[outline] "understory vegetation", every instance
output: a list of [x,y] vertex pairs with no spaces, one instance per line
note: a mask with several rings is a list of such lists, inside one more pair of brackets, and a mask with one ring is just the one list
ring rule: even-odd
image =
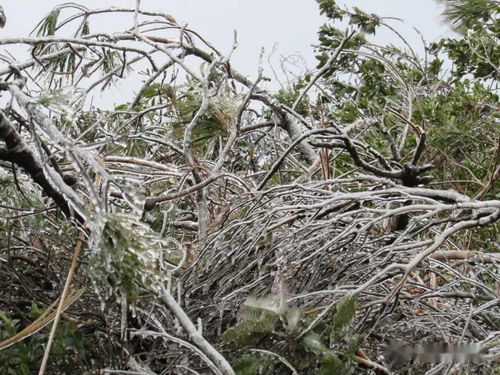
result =
[[[340,7],[334,0],[316,0],[326,23],[320,28],[315,52],[318,66],[286,82],[281,90],[270,90],[260,62],[251,78],[241,74],[230,58],[203,38],[203,30],[195,31],[177,22],[173,15],[137,8],[90,9],[74,3],[61,4],[41,21],[30,36],[0,39],[5,49],[24,44],[31,55],[25,60],[2,54],[0,72],[0,374],[452,374],[493,374],[499,360],[500,342],[498,221],[500,217],[499,46],[499,4],[492,0],[446,0],[443,19],[456,31],[453,37],[415,47],[397,30],[400,22],[355,8]],[[130,28],[111,32],[92,29],[95,17],[116,17],[123,13],[129,17]],[[99,95],[111,95],[128,87],[128,100],[111,108],[100,104]],[[398,46],[373,44],[373,34],[385,28],[399,38]],[[457,348],[471,350],[459,357]]]

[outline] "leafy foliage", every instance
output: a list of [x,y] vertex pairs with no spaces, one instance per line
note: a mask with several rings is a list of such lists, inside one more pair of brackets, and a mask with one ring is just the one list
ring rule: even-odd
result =
[[[425,46],[425,55],[420,56],[388,18],[340,5],[334,0],[316,0],[326,23],[318,30],[317,69],[303,72],[277,92],[266,89],[260,67],[254,79],[238,72],[229,59],[196,32],[180,24],[166,13],[117,8],[93,10],[73,3],[62,4],[41,21],[30,38],[15,39],[31,47],[32,61],[8,63],[0,73],[1,89],[8,98],[0,116],[0,340],[13,337],[63,294],[78,286],[79,300],[61,314],[47,373],[122,371],[142,373],[303,374],[405,373],[407,369],[391,362],[380,349],[390,340],[405,340],[410,346],[424,339],[479,340],[491,348],[496,322],[494,309],[498,250],[500,132],[498,128],[498,5],[492,0],[447,0],[446,20],[461,34]],[[36,372],[49,335],[46,327],[0,352],[0,362],[11,374]],[[129,30],[106,32],[90,30],[94,16],[114,17],[120,13],[131,21]],[[97,97],[114,94],[114,82],[135,82],[124,102],[105,109]],[[396,33],[402,45],[374,45],[370,39],[383,28]],[[466,364],[467,372],[490,366]]]
[[150,230],[148,226],[129,215],[112,214],[98,217],[93,231],[94,235],[91,246],[93,250],[90,269],[94,277],[93,279],[97,287],[102,287],[105,299],[126,297],[131,300],[137,298],[145,287],[154,288],[166,282],[167,267],[165,263],[170,257],[168,249],[156,233]]
[[[92,369],[92,364],[91,355],[93,342],[91,338],[83,335],[74,322],[68,321],[62,324],[58,327],[54,341],[53,351],[54,355],[49,364],[49,372],[60,374],[70,372],[76,368],[85,369],[83,368]],[[16,375],[28,375],[38,371],[48,336],[49,329],[46,326],[42,331],[20,342],[16,343],[0,352],[0,362],[3,374]],[[13,336],[20,331],[21,323],[18,319],[14,319],[7,313],[0,311],[0,342]],[[35,319],[43,313],[43,309],[33,303],[27,317]]]
[[[225,331],[221,337],[223,341],[243,351],[248,350],[262,342],[269,343],[266,347],[273,352],[285,358],[297,369],[301,369],[302,373],[315,373],[319,371],[326,374],[349,373],[354,369],[352,361],[352,357],[360,345],[359,338],[347,327],[354,317],[354,297],[349,295],[345,296],[338,302],[336,312],[318,328],[307,333],[298,343],[295,336],[310,324],[314,316],[308,317],[300,308],[283,305],[283,296],[277,295],[271,295],[263,298],[248,297],[238,313],[239,323]],[[274,358],[266,360],[260,355],[245,355],[235,363],[235,369],[238,374],[256,374],[264,368],[270,373],[277,370],[282,364]],[[344,359],[343,361],[334,353],[340,353]],[[325,335],[330,329],[331,335]]]

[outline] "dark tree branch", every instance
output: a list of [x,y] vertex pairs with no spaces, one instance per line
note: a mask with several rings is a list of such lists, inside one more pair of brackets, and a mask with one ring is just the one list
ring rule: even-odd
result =
[[[72,216],[72,211],[66,199],[51,183],[45,176],[42,165],[33,151],[25,142],[1,109],[0,112],[0,137],[5,143],[5,147],[0,147],[0,159],[6,161],[13,163],[23,169],[42,189],[46,195],[53,199],[56,204],[68,218]],[[46,165],[46,168],[51,168],[50,166]]]

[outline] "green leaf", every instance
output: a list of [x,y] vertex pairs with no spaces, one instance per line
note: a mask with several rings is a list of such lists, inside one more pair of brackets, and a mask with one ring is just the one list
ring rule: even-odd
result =
[[224,332],[221,337],[223,341],[227,343],[232,342],[239,346],[244,345],[255,337],[255,334],[261,335],[272,332],[276,325],[278,319],[284,308],[281,304],[281,300],[280,296],[273,295],[261,298],[249,296],[238,313],[240,319],[240,323]]
[[274,361],[265,358],[261,356],[245,356],[237,361],[233,366],[234,371],[238,375],[256,375],[260,373],[266,367],[268,367],[273,364]]
[[349,294],[345,296],[338,302],[336,312],[333,319],[332,326],[332,336],[337,339],[341,333],[343,329],[353,318],[355,314],[355,297]]
[[222,340],[227,343],[233,342],[238,346],[243,346],[250,342],[252,342],[256,335],[260,336],[263,334],[271,333],[275,327],[277,319],[270,317],[264,317],[260,320],[246,320],[241,322],[235,326],[230,328],[223,333],[221,337]]
[[29,318],[36,319],[42,315],[45,310],[45,309],[38,307],[38,306],[35,301],[33,301],[29,313],[27,314]]
[[90,34],[90,30],[88,21],[86,20],[82,25],[79,34],[80,36],[84,36]]
[[343,16],[346,12],[341,9],[336,3],[334,0],[317,0],[318,6],[319,4],[320,14],[324,15],[333,20],[338,19],[338,20],[342,20]]
[[[248,319],[260,319],[260,313],[268,313],[276,316],[280,314],[286,310],[286,306],[282,304],[281,296],[277,295],[272,295],[264,297],[258,298],[250,295],[244,303],[240,311],[240,315]],[[254,314],[255,312],[259,314],[256,317]]]
[[155,83],[150,85],[144,90],[143,96],[144,94],[144,97],[149,99],[154,97],[162,95],[162,94],[164,90],[162,90],[162,85],[159,83]]
[[348,340],[347,353],[349,355],[354,355],[358,349],[360,349],[361,346],[363,342],[363,336],[359,335],[356,334],[351,336]]
[[128,109],[128,108],[130,104],[131,103],[122,103],[124,104],[120,104],[114,107],[116,108],[113,110],[117,111],[124,110]]
[[314,332],[310,332],[304,337],[303,342],[305,347],[310,350],[316,352],[323,353],[327,353],[330,351],[329,350],[323,342],[322,343],[321,337],[318,333]]
[[321,363],[320,371],[320,375],[344,375],[345,373],[345,367],[343,362],[335,355],[329,355],[325,357]]
[[301,316],[301,312],[299,308],[295,307],[291,307],[286,313],[286,321],[287,325],[286,327],[289,332],[294,332],[298,326],[300,321]]
[[56,8],[47,15],[35,28],[37,36],[45,36],[54,35],[56,30],[58,18],[60,14],[60,9]]

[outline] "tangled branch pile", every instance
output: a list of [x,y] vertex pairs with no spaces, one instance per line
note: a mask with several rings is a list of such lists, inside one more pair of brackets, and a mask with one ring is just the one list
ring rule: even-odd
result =
[[[498,358],[499,298],[497,223],[499,219],[500,136],[498,132],[498,49],[495,31],[497,6],[487,1],[472,16],[460,18],[460,1],[449,1],[449,17],[465,34],[426,47],[426,59],[420,59],[411,47],[375,46],[367,37],[380,28],[395,29],[383,18],[354,9],[342,9],[330,0],[318,0],[321,11],[330,21],[319,30],[318,67],[277,92],[266,89],[262,66],[256,67],[256,77],[246,78],[233,67],[229,57],[170,15],[136,9],[116,8],[93,10],[69,2],[56,8],[37,27],[35,36],[0,40],[0,45],[29,45],[32,59],[24,61],[3,57],[0,86],[4,100],[0,114],[0,364],[6,373],[120,373],[121,369],[143,374],[257,374],[446,373],[464,369],[473,373],[490,372]],[[425,348],[441,343],[475,349],[461,359],[443,360],[446,347],[430,358],[418,351],[399,359],[385,349],[396,343]],[[113,17],[122,12],[131,16],[131,29],[112,33],[90,30],[93,17]],[[112,109],[96,106],[96,91],[111,92],[124,81],[130,85],[129,101]],[[345,32],[337,28],[337,20],[350,22]],[[455,64],[449,72],[442,68],[444,59]]]

